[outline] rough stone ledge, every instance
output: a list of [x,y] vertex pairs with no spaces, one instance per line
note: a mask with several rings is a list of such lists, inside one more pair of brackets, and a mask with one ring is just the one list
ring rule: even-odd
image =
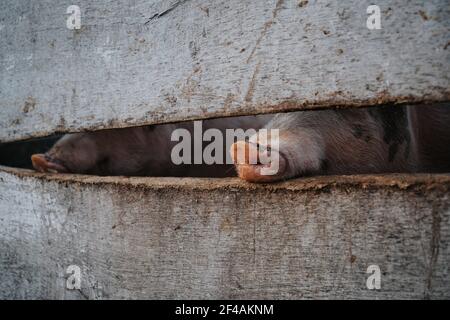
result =
[[101,185],[117,185],[143,189],[181,189],[200,190],[233,189],[250,190],[263,189],[273,191],[283,190],[290,191],[327,191],[331,189],[341,189],[349,191],[353,188],[371,189],[390,188],[402,190],[411,189],[418,191],[438,190],[445,192],[450,191],[450,174],[446,173],[433,174],[423,173],[407,174],[403,173],[385,174],[345,175],[303,177],[278,183],[266,184],[255,184],[246,182],[236,178],[204,178],[156,177],[99,176],[72,174],[61,174],[41,173],[31,170],[0,166],[0,171],[6,172],[22,178],[34,178],[46,181],[56,181],[60,183],[67,183]]

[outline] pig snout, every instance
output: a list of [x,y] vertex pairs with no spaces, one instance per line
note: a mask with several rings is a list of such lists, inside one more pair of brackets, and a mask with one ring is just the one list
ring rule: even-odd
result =
[[63,163],[59,160],[52,157],[47,154],[35,154],[31,156],[31,158],[32,164],[35,169],[40,172],[61,173],[65,173],[69,172],[69,171]]
[[251,182],[258,182],[262,183],[266,182],[270,182],[282,179],[286,171],[288,162],[283,154],[277,150],[272,148],[269,146],[265,146],[258,143],[242,141],[239,141],[231,145],[230,152],[232,158],[238,175],[241,179]]

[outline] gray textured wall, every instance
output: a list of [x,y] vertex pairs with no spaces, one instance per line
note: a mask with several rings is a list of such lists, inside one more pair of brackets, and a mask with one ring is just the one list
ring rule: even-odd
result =
[[[449,197],[450,177],[446,175],[328,177],[301,179],[268,186],[247,184],[236,179],[117,178],[62,175],[46,175],[3,168],[0,175],[0,298],[187,298],[445,298],[450,299],[450,204]],[[66,290],[66,268],[74,263],[82,269],[81,291]],[[378,264],[382,273],[380,290],[367,290],[367,266]]]
[[376,1],[382,12],[382,30],[368,30],[366,26],[368,0],[334,1],[308,1],[307,5],[299,6],[299,0],[223,1],[178,0],[76,1],[82,11],[80,31],[66,29],[68,2],[53,0],[39,1],[17,0],[2,0],[0,7],[0,142],[46,135],[55,131],[70,131],[128,126],[189,119],[340,105],[369,105],[392,102],[444,101],[450,98],[449,38],[450,16],[447,0],[419,1]]

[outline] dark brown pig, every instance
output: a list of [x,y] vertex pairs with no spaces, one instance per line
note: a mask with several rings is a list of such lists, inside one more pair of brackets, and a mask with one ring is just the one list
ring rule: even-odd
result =
[[[279,129],[278,147],[274,147],[271,141],[262,142],[258,134],[233,144],[230,149],[224,142],[222,148],[226,152],[229,148],[238,176],[245,180],[253,182],[270,182],[308,175],[407,172],[435,172],[450,171],[450,105],[433,106],[396,106],[333,110],[303,111],[272,115],[215,119],[203,121],[203,129],[215,128],[223,133],[228,129]],[[32,157],[33,166],[40,171],[81,173],[102,175],[153,176],[200,176],[221,177],[234,175],[234,170],[230,164],[174,164],[171,158],[171,151],[178,142],[171,141],[171,136],[175,129],[183,128],[192,133],[194,127],[192,122],[185,123],[148,126],[134,128],[107,130],[85,133],[68,134],[62,138],[45,154],[37,154]],[[250,163],[249,158],[238,159],[238,152],[246,154],[252,151],[270,150],[271,158],[278,160],[276,173],[263,174],[262,169],[269,164]]]
[[[279,129],[279,147],[274,149],[270,144],[262,146],[257,136],[247,142],[240,141],[234,144],[230,151],[235,162],[238,175],[245,180],[253,182],[269,182],[307,175],[409,172],[433,172],[450,171],[450,105],[438,106],[393,106],[353,109],[336,110],[302,111],[275,115],[265,127],[269,129]],[[249,163],[248,157],[238,161],[237,152],[248,153],[262,147],[270,147],[272,155],[278,153],[276,158],[279,163],[279,170],[276,174],[268,175],[261,174],[261,169],[265,165],[258,163]]]
[[[119,129],[104,130],[92,132],[68,134],[59,139],[50,150],[44,154],[33,154],[32,159],[33,168],[42,172],[91,174],[99,175],[152,176],[169,176],[222,177],[236,175],[231,158],[228,164],[184,164],[178,165],[174,164],[171,158],[171,151],[177,142],[170,139],[175,129],[185,129],[192,133],[194,127],[192,121],[183,123],[156,125]],[[203,131],[214,128],[225,134],[226,129],[241,128],[245,130],[251,128],[258,129],[265,125],[273,116],[267,115],[247,116],[206,120],[202,122]],[[228,154],[227,146],[223,143],[222,150],[224,155]]]

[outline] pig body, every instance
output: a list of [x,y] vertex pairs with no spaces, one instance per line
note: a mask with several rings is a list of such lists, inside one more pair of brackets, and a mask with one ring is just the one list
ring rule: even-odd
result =
[[[276,128],[280,130],[279,147],[271,152],[279,152],[279,158],[282,165],[276,175],[260,175],[260,164],[250,164],[246,161],[239,163],[234,155],[238,175],[243,179],[254,182],[268,182],[288,179],[294,177],[315,174],[350,174],[406,172],[441,172],[450,170],[450,106],[403,106],[334,110],[302,111],[275,115],[265,127],[269,129]],[[239,143],[231,152],[236,152],[240,149],[250,149],[259,138],[253,137],[253,142]]]
[[[230,150],[235,163],[236,172],[242,179],[253,182],[269,182],[288,179],[294,177],[315,174],[347,174],[370,173],[411,172],[431,172],[448,171],[450,160],[450,108],[446,106],[398,106],[335,110],[302,111],[280,114],[216,119],[203,121],[203,129],[215,128],[223,132],[226,128],[256,129],[265,128],[279,130],[279,146],[271,149],[271,153],[278,153],[281,164],[277,173],[272,175],[261,175],[261,164],[238,161],[236,154],[240,151],[261,147],[257,134],[248,140],[235,143]],[[171,150],[177,142],[171,142],[171,133],[178,128],[184,128],[192,133],[193,127],[192,122],[177,124],[170,124],[65,135],[44,155],[34,155],[32,160],[35,168],[40,171],[48,171],[82,173],[102,175],[153,176],[200,176],[221,177],[235,175],[231,165],[175,165],[171,160]],[[271,148],[270,139],[265,147]]]
[[[92,132],[68,134],[64,136],[45,154],[37,154],[32,157],[33,166],[39,171],[63,172],[100,175],[151,176],[180,176],[203,177],[223,177],[236,175],[232,164],[215,164],[211,165],[201,164],[187,164],[175,165],[171,158],[171,150],[179,142],[171,140],[172,132],[177,129],[187,129],[192,135],[193,144],[193,122],[183,122],[185,123],[156,125],[119,129],[104,130]],[[271,115],[259,115],[205,120],[201,123],[204,131],[214,128],[223,132],[227,129],[240,128],[245,130],[251,128],[258,129],[264,126],[272,117]],[[223,145],[223,154],[227,154],[226,145]]]

